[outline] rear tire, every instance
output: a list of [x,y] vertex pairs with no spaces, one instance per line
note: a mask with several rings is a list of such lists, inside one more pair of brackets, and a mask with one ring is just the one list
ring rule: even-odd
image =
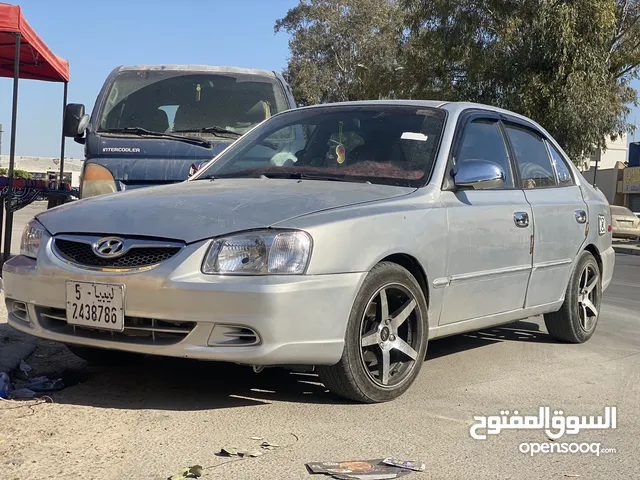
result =
[[568,283],[564,302],[561,308],[556,312],[544,315],[545,324],[550,335],[558,340],[571,343],[584,343],[594,334],[597,325],[602,295],[602,283],[600,269],[596,260],[590,252],[584,251],[579,257],[576,265]]
[[124,366],[137,363],[142,359],[142,355],[123,351],[98,348],[89,347],[67,344],[67,348],[75,355],[91,364],[106,366]]
[[376,403],[390,401],[403,394],[415,380],[425,359],[428,337],[427,303],[419,283],[408,271],[395,263],[384,262],[375,266],[367,276],[355,300],[347,325],[343,354],[339,362],[332,366],[319,366],[317,370],[321,380],[330,391],[345,398],[365,403]]

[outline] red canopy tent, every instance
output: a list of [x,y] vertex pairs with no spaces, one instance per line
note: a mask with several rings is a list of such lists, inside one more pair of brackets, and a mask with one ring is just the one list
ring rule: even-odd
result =
[[[19,78],[64,83],[63,104],[63,112],[67,101],[67,90],[69,78],[69,65],[67,61],[55,55],[38,36],[22,15],[21,7],[0,2],[0,77],[13,77],[13,98],[11,132],[10,161],[8,171],[8,189],[6,197],[6,204],[10,206],[13,187],[13,175],[15,159],[15,146],[18,88]],[[13,213],[7,209],[5,225],[4,248],[4,254],[0,262],[0,267],[10,256]],[[62,134],[60,165],[60,178],[62,178],[64,163],[65,138]],[[2,222],[3,209],[0,208],[0,225]]]

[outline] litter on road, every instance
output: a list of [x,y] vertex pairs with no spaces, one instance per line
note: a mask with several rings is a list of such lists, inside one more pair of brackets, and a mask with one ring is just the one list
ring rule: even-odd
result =
[[[47,376],[42,376],[30,379],[18,389],[11,384],[11,380],[8,374],[4,372],[0,372],[0,398],[17,400],[32,399],[42,394],[47,393],[54,392],[62,390],[65,386],[62,379],[50,380]],[[21,367],[23,373],[24,371]]]
[[340,480],[380,480],[395,479],[409,474],[413,471],[423,471],[426,467],[423,463],[411,461],[404,461],[390,457],[382,459],[370,460],[361,460],[337,462],[316,462],[305,464],[311,474],[324,474]]
[[24,360],[21,360],[20,363],[19,367],[20,371],[24,374],[27,379],[29,375],[29,372],[33,370],[31,366],[27,364]]
[[186,467],[175,473],[175,474],[167,478],[169,480],[196,479],[202,477],[203,467],[199,465],[195,465],[190,467]]
[[[260,448],[244,449],[240,448],[236,446],[226,446],[222,447],[218,455],[231,457],[235,456],[240,457],[256,457],[264,455],[268,451],[273,450],[276,448],[280,447],[280,445],[266,441],[264,441],[260,444]],[[252,440],[262,440],[262,437],[251,437]]]
[[7,398],[10,387],[10,379],[7,373],[3,372],[0,372],[0,398]]

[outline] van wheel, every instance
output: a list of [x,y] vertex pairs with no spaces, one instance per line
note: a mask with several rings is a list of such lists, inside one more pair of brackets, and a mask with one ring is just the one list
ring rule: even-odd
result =
[[601,303],[602,287],[601,273],[597,262],[590,252],[585,251],[579,256],[577,264],[570,278],[567,288],[564,302],[559,311],[544,315],[545,324],[550,335],[558,340],[573,343],[584,343],[594,334],[597,325]]
[[138,363],[142,360],[142,355],[123,351],[98,348],[89,347],[67,344],[67,348],[75,355],[91,364],[107,366],[124,366]]
[[374,267],[366,278],[355,300],[347,325],[344,350],[339,362],[332,366],[319,366],[317,370],[321,380],[330,391],[345,398],[365,403],[375,403],[393,400],[405,392],[417,377],[425,357],[428,334],[427,304],[419,283],[407,270],[392,262],[383,262]]

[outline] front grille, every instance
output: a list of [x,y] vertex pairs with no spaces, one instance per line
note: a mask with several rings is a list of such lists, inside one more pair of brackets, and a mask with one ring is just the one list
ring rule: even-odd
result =
[[132,317],[126,316],[124,322],[124,330],[120,332],[95,329],[89,327],[69,325],[66,319],[65,309],[38,307],[39,323],[46,329],[58,333],[79,337],[146,345],[169,345],[178,343],[186,337],[196,326],[196,322],[158,320],[149,318]]
[[61,257],[70,262],[78,265],[96,268],[107,268],[130,269],[141,268],[156,265],[174,256],[180,251],[180,247],[156,246],[133,246],[122,256],[111,259],[98,257],[93,251],[92,245],[88,243],[58,238],[55,241],[55,248],[57,252]]

